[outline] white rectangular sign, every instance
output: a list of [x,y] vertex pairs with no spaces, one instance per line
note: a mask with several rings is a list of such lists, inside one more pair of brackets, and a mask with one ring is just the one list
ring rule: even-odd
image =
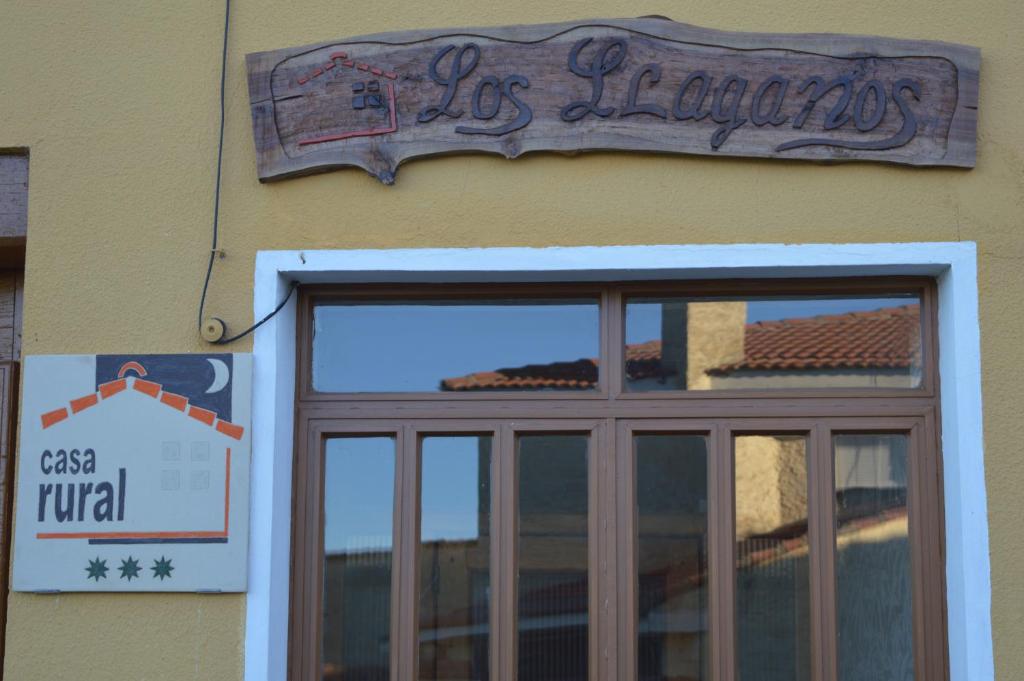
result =
[[245,591],[247,566],[252,355],[222,354],[29,356],[24,363],[12,588],[17,591]]

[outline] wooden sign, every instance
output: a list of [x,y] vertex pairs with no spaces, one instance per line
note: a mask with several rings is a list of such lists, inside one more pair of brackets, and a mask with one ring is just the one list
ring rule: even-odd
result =
[[329,43],[247,55],[249,87],[260,180],[266,181],[357,165],[390,185],[400,162],[416,157],[474,151],[495,153],[511,158],[533,151],[621,150],[830,161],[866,160],[915,165],[972,167],[975,161],[979,52],[976,48],[946,43],[823,34],[791,35],[731,33],[702,29],[656,17],[513,27],[401,32],[353,38]]
[[87,591],[245,591],[247,576],[251,380],[252,355],[227,353],[166,355],[55,355],[26,357],[24,372],[13,565],[13,590],[40,592]]

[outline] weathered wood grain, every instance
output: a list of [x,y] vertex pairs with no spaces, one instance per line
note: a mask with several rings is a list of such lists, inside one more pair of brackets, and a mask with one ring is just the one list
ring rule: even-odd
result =
[[980,52],[975,48],[945,43],[858,36],[750,34],[713,31],[655,18],[392,33],[248,55],[249,88],[260,180],[264,181],[358,165],[388,184],[402,161],[422,156],[477,151],[513,158],[532,151],[622,150],[826,161],[878,161],[911,165],[974,167]]
[[0,237],[25,237],[27,232],[28,160],[28,155],[0,153]]

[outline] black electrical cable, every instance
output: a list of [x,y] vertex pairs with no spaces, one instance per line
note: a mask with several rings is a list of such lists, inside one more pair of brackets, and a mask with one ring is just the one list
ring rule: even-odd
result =
[[275,309],[269,313],[259,321],[244,331],[234,336],[214,341],[218,344],[225,344],[233,342],[253,332],[278,313],[286,305],[295,289],[297,288],[299,282],[291,281],[288,292]]
[[[218,234],[223,152],[224,146],[226,71],[227,53],[231,0],[226,0],[223,36],[219,99],[220,111],[219,134],[212,233],[212,244],[199,307],[198,328],[203,328],[205,302],[215,259],[218,253]],[[292,282],[286,295],[273,311],[247,329],[233,336],[212,341],[215,344],[227,344],[242,338],[253,332],[279,312],[288,301],[297,286],[297,282]]]

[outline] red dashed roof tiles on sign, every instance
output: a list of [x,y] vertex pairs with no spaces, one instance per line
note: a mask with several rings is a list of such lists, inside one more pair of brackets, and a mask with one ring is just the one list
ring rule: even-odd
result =
[[[711,368],[707,374],[723,376],[742,371],[874,370],[903,369],[918,365],[921,359],[919,306],[915,304],[872,311],[758,322],[744,327],[744,358],[740,361]],[[576,361],[533,365],[482,372],[442,380],[441,389],[447,391],[552,389],[583,390],[596,388],[598,373],[596,359],[581,359]],[[660,376],[663,371],[661,364],[662,347],[660,339],[625,346],[626,373],[632,380]]]
[[212,427],[219,432],[240,441],[244,433],[243,427],[218,418],[216,413],[190,404],[186,397],[162,390],[162,385],[142,378],[127,377],[99,385],[97,392],[69,401],[70,413],[66,406],[44,413],[41,417],[42,427],[46,429],[67,419],[71,416],[92,407],[121,393],[130,388],[149,397],[156,399],[161,403],[202,423]]
[[390,80],[398,80],[398,74],[392,71],[348,59],[348,53],[341,51],[331,53],[329,60],[321,65],[316,67],[310,72],[298,77],[296,82],[301,86],[331,70],[339,63],[343,66],[349,68],[354,68],[363,71],[368,71],[374,75],[381,76]]

